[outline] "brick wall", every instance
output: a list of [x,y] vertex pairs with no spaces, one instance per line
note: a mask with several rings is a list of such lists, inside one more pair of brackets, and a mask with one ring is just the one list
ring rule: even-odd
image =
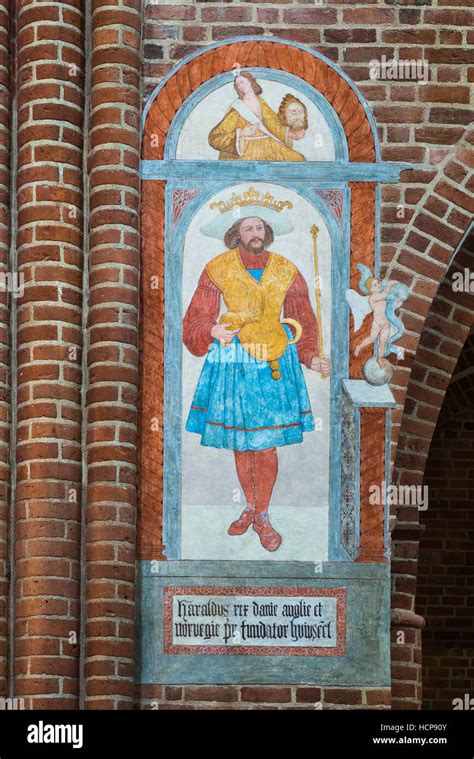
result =
[[[355,8],[349,3],[329,3],[316,7],[304,2],[192,2],[167,4],[147,3],[145,7],[144,48],[144,95],[148,96],[157,83],[180,59],[212,42],[253,34],[302,42],[333,60],[354,80],[370,104],[377,122],[384,160],[401,160],[427,166],[403,172],[400,185],[382,188],[381,272],[406,284],[413,292],[401,310],[406,330],[402,343],[406,358],[396,366],[391,387],[397,402],[392,425],[393,481],[405,484],[421,484],[425,460],[446,386],[470,326],[470,294],[454,297],[448,278],[440,286],[451,258],[469,223],[474,207],[472,171],[474,160],[469,90],[474,77],[473,33],[468,29],[471,17],[467,7],[436,6],[431,0],[401,6],[388,2],[374,2]],[[398,530],[393,532],[393,708],[419,708],[421,701],[421,634],[424,618],[414,612],[419,539],[418,511],[407,506],[399,514]],[[429,82],[370,80],[369,62],[382,56],[426,60],[429,64]],[[468,254],[465,249],[457,264],[461,269]],[[424,332],[426,315],[431,319]]]
[[421,541],[416,606],[418,613],[425,617],[426,626],[423,632],[423,703],[427,709],[450,709],[454,698],[463,698],[465,693],[474,694],[474,633],[473,626],[474,604],[474,336],[471,335],[466,342],[447,392],[430,449],[424,482],[429,488],[429,508],[420,518],[426,529]]
[[[8,584],[8,528],[10,435],[10,370],[9,299],[6,289],[1,289],[0,294],[0,697],[7,695],[7,669],[8,665],[7,644],[8,632],[7,628]],[[0,83],[0,270],[3,276],[9,270],[10,236],[10,197],[11,115],[12,95],[8,85],[13,65],[10,48],[13,25],[9,17],[9,2],[5,0],[0,3],[0,69],[2,73]]]
[[24,295],[17,302],[17,392],[15,546],[15,654],[16,696],[23,697],[28,706],[73,708],[78,706],[80,537],[81,439],[82,345],[83,189],[84,55],[83,16],[78,2],[56,2],[40,5],[29,0],[17,3],[17,44],[18,80],[17,103],[17,151],[18,167],[16,179],[18,268],[25,281]]
[[[137,375],[138,199],[141,3],[93,2],[93,18],[85,17],[81,0],[59,0],[49,3],[21,0],[16,5],[18,75],[6,79],[11,94],[17,85],[15,138],[18,167],[15,175],[17,214],[16,248],[20,275],[24,277],[25,293],[17,300],[16,407],[18,418],[13,464],[17,475],[10,555],[14,560],[16,604],[9,611],[15,634],[9,653],[16,674],[9,687],[15,696],[24,698],[26,708],[131,707],[134,697],[135,643],[134,639],[136,398]],[[4,672],[4,643],[6,620],[3,583],[0,588],[0,678]],[[0,565],[4,565],[4,507],[0,504]],[[7,226],[1,228],[0,246],[4,245]]]
[[[472,41],[467,6],[376,2],[359,5],[337,2],[317,6],[309,2],[170,2],[142,4],[137,0],[94,0],[87,18],[80,0],[18,1],[13,15],[10,4],[0,1],[0,188],[0,267],[7,267],[11,225],[25,291],[19,300],[0,295],[0,694],[5,691],[7,624],[14,633],[15,643],[9,654],[15,665],[14,693],[36,707],[129,708],[133,706],[136,477],[138,273],[139,263],[138,121],[141,101],[182,56],[211,42],[249,33],[301,41],[337,62],[358,85],[370,103],[378,123],[384,159],[428,164],[404,173],[400,186],[383,188],[382,262],[384,271],[413,288],[404,308],[406,359],[396,369],[393,388],[398,404],[394,417],[393,447],[401,436],[393,475],[406,483],[420,483],[439,409],[470,324],[468,294],[454,299],[446,282],[437,290],[473,210],[469,86],[473,82]],[[415,585],[418,544],[418,514],[401,513],[395,535],[394,630],[404,631],[404,643],[394,642],[394,688],[398,709],[419,703],[421,617],[415,613]],[[225,703],[226,692],[238,708],[311,708],[318,690],[283,686],[263,692],[258,686],[237,686],[229,691],[159,689],[154,695],[160,708]],[[430,80],[427,84],[370,80],[369,60],[393,55],[428,60]],[[326,707],[386,707],[387,693],[364,689],[323,689],[319,696]],[[9,428],[9,340],[14,344],[17,366],[11,366],[17,428]],[[17,603],[7,611],[7,530]],[[14,505],[7,523],[9,463]],[[8,47],[9,37],[14,41],[17,72]],[[9,198],[9,167],[15,169]],[[15,149],[10,152],[10,122]]]
[[320,710],[345,708],[362,709],[387,709],[390,705],[390,688],[341,688],[301,686],[266,686],[256,685],[234,686],[164,686],[150,685],[140,687],[140,703],[142,709],[163,710],[197,710],[201,709],[252,710]]
[[87,475],[88,483],[85,546],[87,573],[85,588],[86,617],[85,674],[85,704],[87,708],[132,708],[134,701],[135,636],[136,447],[138,365],[139,175],[139,143],[141,6],[139,0],[116,4],[103,0],[96,0],[92,19],[91,102],[89,141],[89,254],[87,438]]

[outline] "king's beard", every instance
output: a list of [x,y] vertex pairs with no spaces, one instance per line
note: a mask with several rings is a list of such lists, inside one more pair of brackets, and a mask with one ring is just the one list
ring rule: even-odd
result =
[[241,246],[246,250],[251,253],[258,254],[263,252],[265,246],[263,240],[260,240],[258,245],[256,241],[250,241],[246,244],[240,241]]

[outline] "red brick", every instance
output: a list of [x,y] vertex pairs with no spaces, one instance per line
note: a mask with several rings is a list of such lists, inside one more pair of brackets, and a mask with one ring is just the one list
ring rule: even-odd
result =
[[317,25],[321,24],[325,25],[335,23],[337,19],[337,13],[336,9],[328,8],[319,8],[308,8],[288,9],[283,11],[283,22],[290,24],[300,24]]
[[379,689],[377,690],[367,690],[366,694],[367,704],[372,705],[390,705],[391,701],[391,693],[389,689]]
[[282,687],[248,686],[244,686],[241,690],[241,700],[245,702],[280,703],[289,703],[291,699],[291,692],[289,688]]
[[362,690],[346,688],[331,688],[325,687],[323,697],[324,703],[346,705],[353,705],[362,704]]
[[467,10],[439,9],[426,9],[425,14],[425,22],[429,24],[435,24],[440,26],[451,25],[466,27],[472,26],[474,19],[473,14]]
[[297,703],[303,703],[310,704],[319,703],[321,700],[321,689],[312,687],[298,687],[296,691],[296,699]]
[[343,14],[344,24],[358,24],[362,25],[383,24],[393,24],[396,20],[395,11],[392,9],[369,7],[371,8],[366,8],[344,9]]
[[186,686],[184,689],[184,700],[189,701],[223,702],[234,702],[238,700],[238,691],[236,687],[232,686]]

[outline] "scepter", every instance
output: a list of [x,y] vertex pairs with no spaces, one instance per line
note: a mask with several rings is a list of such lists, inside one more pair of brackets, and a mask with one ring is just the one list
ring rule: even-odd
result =
[[318,333],[319,353],[319,357],[323,358],[324,354],[323,347],[323,339],[321,317],[321,297],[317,248],[317,237],[319,229],[315,224],[310,228],[310,232],[313,238],[314,267],[315,273],[315,292],[316,296],[317,318]]

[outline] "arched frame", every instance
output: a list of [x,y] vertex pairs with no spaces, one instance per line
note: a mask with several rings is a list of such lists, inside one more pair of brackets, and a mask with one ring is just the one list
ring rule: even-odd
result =
[[[355,264],[362,263],[379,273],[379,211],[381,182],[397,182],[405,164],[381,163],[375,124],[366,101],[342,71],[322,56],[301,46],[273,39],[245,38],[214,45],[185,59],[157,86],[145,108],[142,125],[142,175],[141,344],[139,484],[139,557],[141,561],[142,634],[146,655],[142,656],[140,679],[142,683],[223,682],[302,682],[385,686],[389,685],[389,588],[388,509],[369,505],[370,484],[388,479],[391,395],[387,387],[368,394],[366,384],[361,380],[363,359],[354,357],[354,337],[344,290],[357,287],[360,274]],[[182,257],[186,232],[194,216],[215,193],[246,183],[266,182],[294,192],[309,202],[323,219],[331,237],[332,319],[331,343],[329,556],[315,577],[314,561],[182,561],[180,555],[180,501],[181,379]],[[169,589],[175,586],[179,592],[239,592],[258,582],[262,592],[276,593],[278,587],[315,589],[323,594],[335,592],[344,594],[338,626],[344,639],[336,655],[277,656],[278,668],[272,668],[264,651],[259,656],[213,656],[203,668],[199,651],[189,650],[184,658],[166,644],[170,622]],[[234,63],[264,79],[273,79],[300,90],[319,110],[332,132],[335,148],[335,161],[273,162],[176,159],[176,149],[180,133],[190,113],[206,95],[232,80]],[[357,341],[364,337],[369,325],[358,332]],[[345,434],[342,415],[350,431]]]
[[[320,55],[299,45],[272,39],[244,38],[239,40],[213,45],[205,51],[185,58],[156,88],[145,107],[142,123],[142,251],[142,315],[141,378],[140,492],[141,498],[139,543],[141,559],[166,559],[163,543],[163,491],[156,493],[157,474],[163,477],[164,425],[164,398],[163,375],[165,371],[164,322],[165,315],[164,292],[151,289],[147,284],[152,277],[162,274],[164,283],[166,251],[170,251],[169,218],[165,219],[165,207],[170,207],[170,192],[190,185],[212,184],[213,189],[229,186],[230,182],[267,180],[294,189],[314,202],[318,192],[339,191],[341,199],[342,230],[332,239],[340,241],[333,247],[339,259],[338,267],[348,267],[344,287],[355,287],[359,276],[355,263],[365,263],[377,274],[379,270],[378,244],[379,182],[396,181],[405,164],[378,163],[379,147],[374,120],[363,97],[338,67]],[[224,162],[174,159],[178,136],[190,111],[208,93],[224,82],[231,81],[233,68],[237,61],[240,68],[257,68],[260,74],[296,86],[300,80],[301,89],[319,108],[331,127],[335,142],[336,158],[334,162],[307,162],[303,164],[273,163],[270,176],[267,165],[260,162]],[[362,361],[353,357],[353,335],[347,341],[347,378],[360,379]],[[316,203],[334,228],[334,216],[320,198]],[[152,320],[158,333],[152,347],[146,333]],[[157,382],[155,394],[146,391],[145,384],[150,376],[156,376]],[[196,199],[188,208],[180,221],[180,230],[200,200]],[[333,558],[343,559],[336,538],[330,552]],[[150,434],[146,420],[157,419],[159,431]],[[346,303],[342,307],[345,322],[350,325]],[[344,375],[340,366],[336,372],[336,384]],[[156,326],[156,313],[162,314],[163,322]],[[155,216],[155,225],[150,219],[153,207]]]
[[[255,77],[261,80],[276,80],[280,82],[298,88],[321,112],[323,117],[329,125],[334,139],[336,159],[338,161],[348,161],[348,149],[346,135],[334,109],[314,88],[294,75],[281,71],[276,73],[260,67],[255,67],[251,69]],[[189,115],[208,95],[231,81],[234,76],[234,72],[224,72],[201,85],[183,104],[171,125],[165,146],[164,159],[171,160],[176,158],[177,145],[184,124]],[[246,66],[240,71],[249,71]]]

